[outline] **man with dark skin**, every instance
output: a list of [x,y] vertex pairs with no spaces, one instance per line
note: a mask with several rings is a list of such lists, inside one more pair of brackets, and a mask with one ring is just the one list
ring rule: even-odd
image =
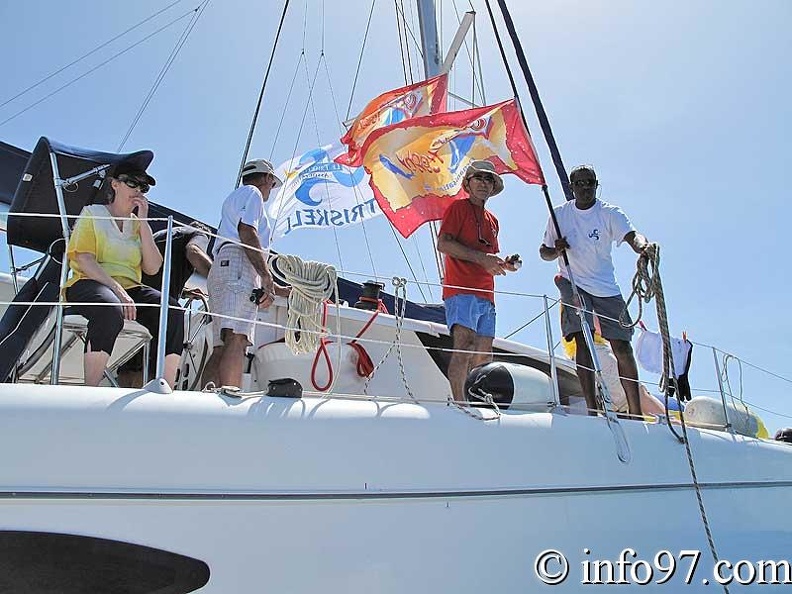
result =
[[498,256],[498,220],[485,207],[487,200],[504,189],[503,181],[489,161],[480,160],[471,162],[466,171],[462,185],[468,196],[451,204],[444,215],[438,237],[437,250],[445,254],[446,272],[443,282],[443,293],[447,323],[453,339],[453,350],[448,368],[448,375],[454,401],[465,402],[464,385],[469,370],[492,360],[492,346],[495,330],[494,276],[517,270],[518,256],[511,256],[505,259]]
[[[649,244],[646,238],[637,232],[620,208],[599,200],[596,195],[599,183],[592,165],[582,165],[572,170],[570,180],[575,200],[554,208],[562,236],[558,238],[552,219],[548,220],[543,242],[539,249],[540,257],[546,261],[554,261],[566,250],[572,274],[585,309],[587,318],[592,326],[593,312],[598,314],[603,337],[609,341],[618,364],[619,373],[631,416],[641,414],[637,366],[631,344],[632,328],[623,328],[618,320],[625,303],[616,280],[611,254],[613,241],[619,244],[626,242],[640,256]],[[597,404],[592,358],[586,345],[575,303],[566,267],[560,261],[558,274],[555,279],[564,305],[562,311],[562,334],[575,339],[577,372],[590,414],[596,414]],[[630,322],[628,313],[625,321]]]

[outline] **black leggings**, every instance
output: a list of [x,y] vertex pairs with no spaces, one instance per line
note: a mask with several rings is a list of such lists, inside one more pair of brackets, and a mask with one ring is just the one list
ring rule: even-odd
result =
[[[69,307],[73,312],[83,316],[88,320],[85,352],[93,352],[102,351],[110,355],[116,340],[124,325],[123,309],[118,298],[106,285],[90,279],[82,279],[66,289],[66,301],[76,303],[109,303],[114,305],[93,306],[89,305],[74,305]],[[182,353],[184,338],[183,311],[172,307],[168,311],[168,315],[165,350],[166,355]],[[136,321],[145,327],[157,341],[159,317],[160,309],[154,307],[142,307],[137,309]],[[147,286],[137,286],[125,290],[136,304],[158,304],[162,301],[160,292]],[[178,301],[171,296],[170,306],[179,307]]]

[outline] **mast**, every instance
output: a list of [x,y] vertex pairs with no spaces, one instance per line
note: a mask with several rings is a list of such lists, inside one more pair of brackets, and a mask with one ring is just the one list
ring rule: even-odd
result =
[[422,48],[424,63],[425,77],[428,78],[438,75],[441,69],[441,59],[438,35],[437,30],[436,9],[434,0],[417,0],[417,4]]
[[[437,26],[435,0],[416,0],[417,4],[425,77],[427,79],[440,74],[442,63]],[[445,274],[443,258],[437,248],[439,230],[436,220],[429,223],[430,234],[438,272],[439,280],[443,281]]]

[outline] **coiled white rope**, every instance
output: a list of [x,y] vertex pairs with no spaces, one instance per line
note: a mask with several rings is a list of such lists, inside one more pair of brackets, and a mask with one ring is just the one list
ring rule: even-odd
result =
[[317,350],[324,332],[323,321],[323,303],[334,295],[338,297],[337,272],[332,265],[315,261],[304,261],[296,255],[278,254],[272,258],[272,272],[275,277],[291,286],[291,292],[288,299],[288,319],[285,342],[294,354],[313,353]]

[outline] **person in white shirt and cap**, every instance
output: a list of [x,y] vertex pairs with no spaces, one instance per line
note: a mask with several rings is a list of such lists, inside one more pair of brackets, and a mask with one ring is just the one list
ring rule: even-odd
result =
[[[241,387],[247,346],[253,344],[257,308],[267,308],[273,303],[276,292],[285,291],[274,284],[267,260],[270,241],[270,226],[264,208],[272,190],[282,185],[282,181],[275,175],[272,163],[263,159],[255,159],[246,163],[242,171],[242,185],[232,192],[223,203],[217,237],[213,251],[214,260],[207,279],[210,312],[223,316],[213,316],[213,351],[201,378],[205,385],[211,382],[218,386]],[[255,289],[259,297],[257,301],[250,299]]]

